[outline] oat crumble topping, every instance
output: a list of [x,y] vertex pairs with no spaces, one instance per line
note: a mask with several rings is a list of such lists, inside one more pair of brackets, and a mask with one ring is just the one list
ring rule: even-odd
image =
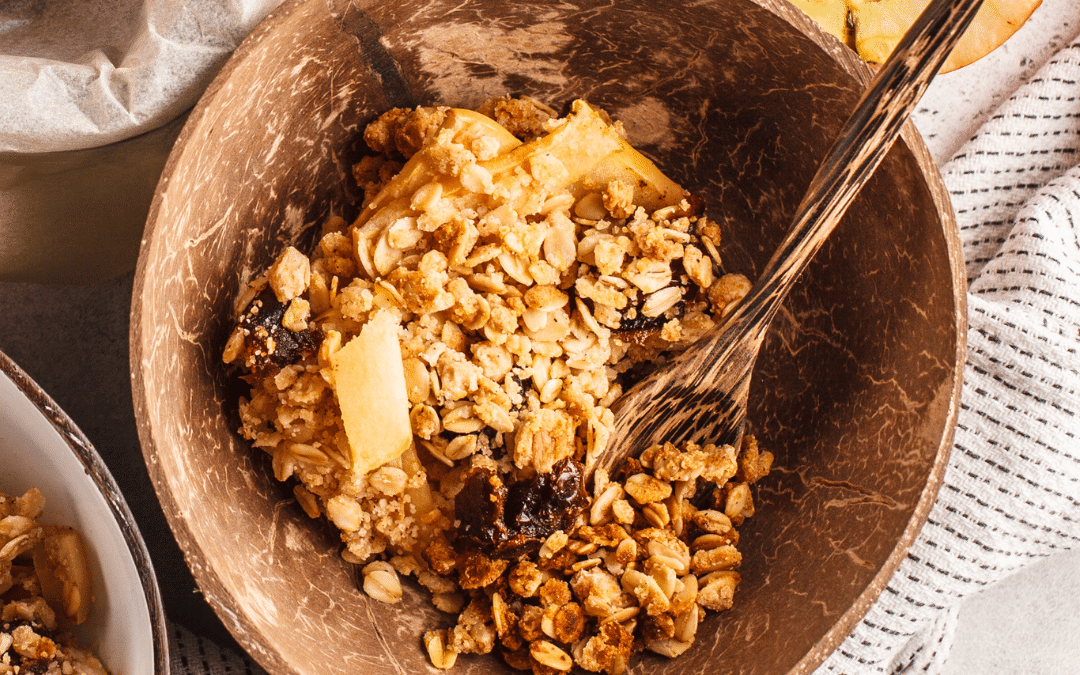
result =
[[749,435],[740,447],[658,444],[613,474],[597,470],[588,485],[584,477],[607,445],[615,419],[610,407],[643,368],[692,342],[745,297],[750,281],[721,267],[719,226],[705,215],[703,206],[625,142],[619,125],[581,100],[565,118],[533,99],[504,97],[487,102],[477,112],[441,107],[390,110],[368,126],[363,137],[375,154],[358,161],[352,173],[367,195],[355,222],[331,216],[310,256],[290,247],[240,295],[237,323],[222,356],[241,370],[252,391],[240,404],[241,434],[270,455],[277,480],[298,479],[293,493],[308,516],[329,518],[341,532],[344,559],[363,566],[363,589],[373,598],[393,604],[403,596],[399,575],[412,576],[431,593],[435,607],[458,618],[452,627],[427,631],[422,642],[434,666],[447,670],[461,653],[500,652],[510,665],[544,675],[573,668],[619,675],[641,648],[674,657],[689,648],[704,612],[730,609],[739,578],[738,527],[754,510],[750,486],[768,473],[773,458]]

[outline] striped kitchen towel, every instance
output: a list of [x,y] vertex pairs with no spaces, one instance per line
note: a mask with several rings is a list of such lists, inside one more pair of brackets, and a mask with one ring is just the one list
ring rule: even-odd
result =
[[954,447],[937,502],[906,559],[862,622],[817,671],[816,675],[939,672],[949,652],[960,600],[1000,580],[1034,561],[1080,545],[1080,418],[1080,75],[1080,43],[1078,39],[1063,49],[1009,98],[942,170],[960,226],[969,284],[968,358]]

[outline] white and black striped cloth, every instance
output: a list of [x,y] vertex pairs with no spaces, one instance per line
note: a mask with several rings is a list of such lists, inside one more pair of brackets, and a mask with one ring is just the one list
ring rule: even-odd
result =
[[[1030,562],[1080,545],[1080,418],[1080,78],[1080,40],[1062,50],[1008,100],[943,169],[961,230],[969,281],[969,352],[955,444],[938,501],[906,560],[860,625],[814,675],[939,672],[950,650],[959,600],[1008,576]],[[250,675],[264,672],[244,656],[223,649],[174,625],[171,640],[173,674],[180,675]]]
[[1061,50],[1031,80],[1015,92],[943,168],[961,232],[969,283],[968,359],[954,448],[939,497],[907,558],[864,620],[814,675],[940,672],[950,649],[959,600],[1001,580],[1031,562],[1080,545],[1080,352],[1080,45],[1080,39]]

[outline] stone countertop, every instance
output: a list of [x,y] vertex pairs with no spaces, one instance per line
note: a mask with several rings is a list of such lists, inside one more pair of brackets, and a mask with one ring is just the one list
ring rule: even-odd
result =
[[[49,393],[94,443],[124,492],[153,557],[169,617],[227,646],[235,644],[198,592],[155,498],[140,453],[129,386],[128,367],[128,313],[133,277],[131,272],[94,285],[53,286],[0,281],[0,347]],[[948,675],[971,675],[996,672],[1049,675],[1077,672],[1080,656],[1080,552],[1062,554],[1034,564],[1003,583],[967,600],[962,607],[954,647],[945,670]],[[1080,9],[1075,0],[1046,0],[1025,27],[999,50],[974,65],[942,76],[930,87],[914,119],[938,163],[950,157],[1002,100],[1080,30]]]

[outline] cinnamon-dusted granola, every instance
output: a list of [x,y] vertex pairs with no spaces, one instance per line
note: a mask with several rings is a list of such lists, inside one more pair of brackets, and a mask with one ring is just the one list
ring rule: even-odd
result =
[[63,628],[86,620],[91,598],[91,593],[87,560],[78,535],[70,528],[42,525],[39,521],[46,500],[41,492],[33,487],[20,497],[0,493],[0,675],[17,675],[21,673],[39,673],[43,675],[108,675],[106,669],[94,655],[79,648]]
[[[392,602],[401,595],[396,573],[415,576],[443,611],[462,614],[456,627],[424,638],[432,663],[447,668],[459,653],[490,651],[499,640],[509,661],[565,671],[572,661],[618,672],[635,641],[633,615],[646,607],[649,641],[673,639],[673,581],[657,582],[643,566],[654,537],[667,542],[669,558],[682,560],[678,536],[697,527],[684,508],[700,480],[725,485],[739,470],[734,449],[657,450],[641,471],[587,486],[583,477],[607,447],[614,421],[610,408],[643,366],[691,343],[743,298],[749,283],[740,275],[723,273],[719,252],[720,230],[693,198],[625,142],[619,125],[581,100],[565,118],[529,98],[488,101],[478,112],[440,107],[390,111],[368,126],[364,138],[376,154],[361,160],[352,172],[367,196],[354,222],[331,216],[310,256],[288,247],[237,299],[238,321],[222,355],[251,383],[251,395],[240,402],[241,433],[272,456],[277,479],[298,478],[295,495],[307,514],[328,517],[342,533],[345,560],[365,564],[364,585],[374,597]],[[573,574],[612,575],[612,564],[630,578],[614,582],[616,629],[587,611],[607,600],[572,601]],[[749,494],[731,486],[721,496],[739,509],[733,521],[753,514]],[[550,615],[543,600],[554,593],[582,611]],[[743,474],[751,482],[768,470],[760,453]],[[575,653],[566,651],[590,626],[597,630]],[[514,615],[503,624],[491,607],[506,605]],[[705,568],[738,564],[702,555]],[[689,549],[678,575],[693,574]],[[717,576],[705,598],[723,595]],[[683,612],[678,635],[692,634]]]
[[[568,670],[575,664],[588,671],[618,675],[626,670],[632,655],[645,649],[671,658],[680,655],[694,643],[698,625],[707,611],[729,610],[740,579],[737,525],[752,506],[748,486],[769,472],[773,455],[758,451],[755,439],[749,435],[738,458],[732,446],[658,445],[647,450],[639,460],[629,460],[613,478],[601,469],[595,473],[588,512],[570,528],[551,533],[540,548],[517,559],[482,585],[460,583],[469,593],[468,605],[451,628],[428,631],[424,639],[435,667],[451,668],[458,654],[499,651],[510,665],[544,675]],[[451,581],[466,571],[451,564],[439,572]],[[667,516],[658,522],[649,509],[660,507]],[[746,487],[747,501],[729,499]],[[679,458],[679,469],[672,474],[672,460]]]

